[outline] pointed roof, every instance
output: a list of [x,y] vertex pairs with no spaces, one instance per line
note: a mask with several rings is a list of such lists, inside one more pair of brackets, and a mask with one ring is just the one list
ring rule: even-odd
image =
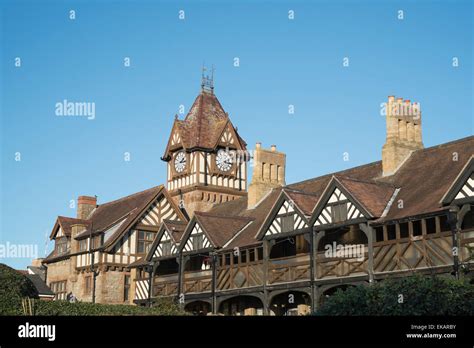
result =
[[[228,124],[233,128],[237,136],[240,146],[245,150],[246,144],[238,134],[215,94],[202,90],[195,100],[184,120],[180,120],[176,119],[173,127],[180,135],[183,147],[188,150],[195,148],[214,149],[220,136]],[[170,145],[168,145],[162,158],[167,158]]]
[[50,235],[50,239],[54,239],[56,235],[59,227],[61,228],[65,236],[69,237],[71,236],[72,226],[78,224],[82,224],[88,226],[90,222],[89,220],[86,220],[68,217],[62,216],[58,216],[56,222]]
[[370,213],[373,217],[380,217],[382,214],[390,199],[394,193],[395,187],[388,183],[384,183],[380,182],[359,180],[335,175],[335,179]]
[[305,216],[310,216],[319,198],[317,195],[285,188],[283,188],[283,192],[288,196],[301,211]]

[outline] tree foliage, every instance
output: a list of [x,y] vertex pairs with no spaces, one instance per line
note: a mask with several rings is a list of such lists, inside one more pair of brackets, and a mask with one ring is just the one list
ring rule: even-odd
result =
[[333,295],[326,299],[316,314],[320,315],[353,316],[368,316],[385,315],[389,316],[400,315],[440,315],[447,316],[462,315],[474,315],[474,285],[467,280],[457,280],[452,277],[415,275],[401,278],[384,280],[368,286],[361,285],[347,288],[345,291],[341,290],[336,291]]

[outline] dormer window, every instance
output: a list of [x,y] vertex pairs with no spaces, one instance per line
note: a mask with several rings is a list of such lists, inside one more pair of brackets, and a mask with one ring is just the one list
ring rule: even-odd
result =
[[62,254],[66,253],[69,249],[69,242],[67,237],[60,237],[62,238],[58,238],[57,237],[55,247],[57,255],[58,254]]

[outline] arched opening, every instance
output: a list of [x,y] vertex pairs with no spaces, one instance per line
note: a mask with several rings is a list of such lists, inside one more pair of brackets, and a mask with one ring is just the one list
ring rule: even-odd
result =
[[212,311],[210,303],[203,301],[195,301],[188,303],[184,308],[186,312],[191,313],[194,315],[199,316],[205,316]]
[[281,316],[291,316],[304,315],[309,314],[311,310],[310,305],[311,302],[310,297],[307,293],[299,291],[288,291],[274,296],[271,300],[269,309],[272,315]]
[[322,292],[322,293],[319,299],[319,305],[321,305],[330,297],[338,291],[344,291],[348,289],[346,288],[353,287],[356,285],[346,284],[341,284],[343,285],[339,285],[329,288]]
[[306,236],[303,234],[294,236],[276,239],[274,244],[271,249],[269,257],[272,259],[282,258],[294,256],[302,254],[308,254],[310,249],[308,241],[304,237]]
[[474,228],[474,205],[471,205],[470,209],[466,214],[464,217],[461,227],[462,230],[465,230]]
[[336,247],[339,245],[343,246],[348,245],[367,245],[368,241],[366,234],[361,230],[357,224],[352,225],[344,226],[338,228],[327,230],[325,231],[325,235],[321,239],[318,244],[317,252],[323,252],[328,250],[336,245]]
[[162,276],[179,273],[179,265],[175,257],[171,259],[161,260],[157,268],[156,267],[155,275],[158,276]]
[[366,234],[360,229],[358,224],[352,224],[319,232],[322,236],[317,244],[317,258],[316,275],[318,279],[337,277],[344,277],[354,275],[368,275],[368,239]]
[[179,265],[175,258],[171,258],[169,259],[161,260],[156,268],[154,275],[153,283],[152,297],[166,296],[177,295],[178,289]]
[[262,301],[258,298],[253,296],[237,296],[228,299],[222,302],[219,307],[219,313],[230,316],[249,315],[263,315],[263,305]]
[[203,271],[212,269],[211,268],[211,259],[209,255],[209,253],[202,253],[204,254],[191,255],[188,260],[185,264],[184,271],[187,272]]

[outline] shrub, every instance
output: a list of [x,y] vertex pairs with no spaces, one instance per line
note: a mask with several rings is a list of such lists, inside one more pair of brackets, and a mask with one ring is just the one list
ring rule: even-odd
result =
[[93,303],[79,302],[72,303],[65,301],[37,301],[35,305],[35,315],[41,315],[54,316],[58,315],[67,316],[96,316],[94,315],[101,316],[114,315],[118,316],[137,315],[182,315],[184,314],[176,304],[170,300],[164,299],[155,302],[151,308],[132,305],[94,304]]
[[36,289],[32,282],[26,277],[12,268],[4,264],[0,264],[0,315],[19,315],[23,314],[22,305],[21,303],[22,299],[27,297],[32,298],[37,298],[38,294]]
[[[62,315],[66,316],[73,315],[159,315],[182,315],[185,313],[172,300],[164,299],[154,301],[152,308],[129,305],[95,304],[83,302],[72,303],[65,301],[48,301],[34,300],[33,311],[35,315]],[[38,299],[38,294],[36,288],[29,279],[17,271],[3,264],[0,264],[0,315],[24,315],[22,307],[22,299],[27,298]]]
[[426,276],[416,275],[402,278],[384,280],[369,286],[362,285],[348,288],[344,291],[339,290],[325,301],[316,314],[321,315],[353,315],[357,316],[370,315],[474,315],[474,286],[466,280],[455,280],[454,278],[438,276]]

